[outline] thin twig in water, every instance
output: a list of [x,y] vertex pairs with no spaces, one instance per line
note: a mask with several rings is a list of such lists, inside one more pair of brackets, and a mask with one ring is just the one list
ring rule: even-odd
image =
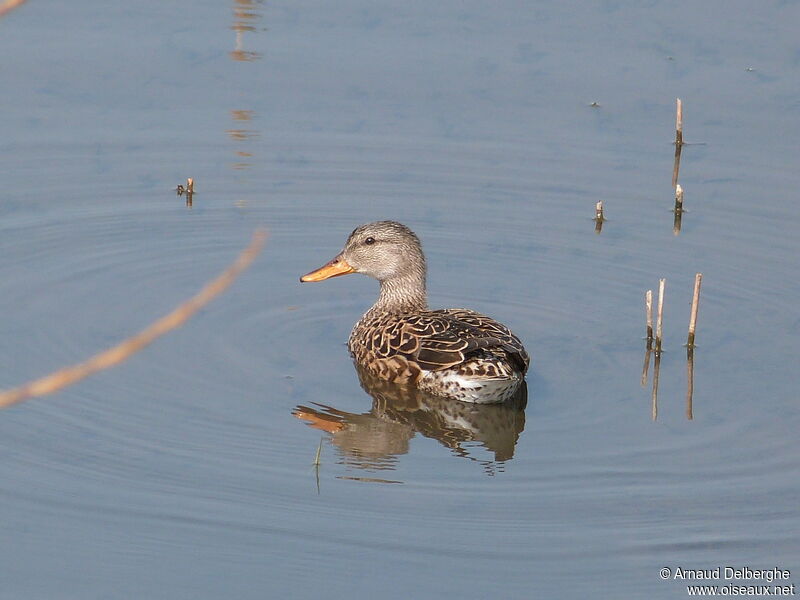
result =
[[65,368],[11,390],[0,392],[0,409],[27,399],[52,393],[77,382],[95,373],[109,368],[122,362],[151,343],[159,337],[183,324],[200,309],[230,286],[239,274],[249,267],[261,250],[266,240],[266,231],[258,230],[254,234],[251,242],[228,268],[215,279],[204,286],[199,293],[137,334],[124,340],[119,344],[95,355],[84,362]]
[[318,467],[321,463],[320,461],[322,446],[322,439],[321,437],[319,444],[313,464],[313,465]]
[[324,439],[320,438],[319,446],[318,446],[314,462],[313,463],[315,474],[316,485],[317,489],[318,495],[320,494],[320,476],[319,472],[321,463],[320,459],[321,457],[322,443]]

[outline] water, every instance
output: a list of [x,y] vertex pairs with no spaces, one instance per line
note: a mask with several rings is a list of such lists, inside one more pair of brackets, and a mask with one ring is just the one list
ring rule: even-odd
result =
[[[0,47],[7,58],[0,97],[4,184],[0,202],[0,386],[9,388],[110,346],[170,310],[223,268],[262,224],[271,234],[263,255],[235,286],[187,324],[120,366],[53,395],[0,412],[0,499],[4,510],[0,598],[345,596],[418,597],[681,598],[685,582],[660,580],[659,568],[778,567],[800,572],[797,339],[798,183],[798,7],[792,3],[508,3],[407,3],[391,7],[353,0],[342,3],[138,3],[131,5],[30,2],[0,20]],[[375,298],[376,283],[356,276],[301,286],[297,277],[333,257],[355,225],[378,218],[398,219],[418,231],[428,256],[431,306],[469,306],[506,322],[534,355],[525,409],[464,408],[364,392],[343,345],[353,323]],[[651,421],[650,388],[640,384],[644,347],[643,293],[667,278],[658,421]],[[671,174],[676,96],[684,100],[685,141],[681,171],[687,209],[679,236],[673,234]],[[693,421],[685,419],[686,335],[694,273],[704,273],[694,365]],[[196,180],[192,208],[172,190],[189,176]],[[608,220],[598,236],[591,218],[596,200],[604,200]]]

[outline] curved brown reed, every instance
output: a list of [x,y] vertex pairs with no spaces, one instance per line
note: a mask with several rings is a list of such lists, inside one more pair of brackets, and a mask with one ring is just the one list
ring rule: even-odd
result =
[[0,18],[6,14],[12,10],[23,4],[27,0],[5,0],[5,2],[0,3]]
[[250,243],[229,266],[216,278],[208,283],[194,296],[177,307],[173,311],[154,322],[139,333],[124,340],[119,344],[95,355],[83,362],[67,367],[8,391],[0,392],[0,409],[24,400],[56,392],[93,374],[119,364],[154,341],[161,336],[183,324],[200,309],[229,287],[242,271],[248,268],[261,250],[266,240],[266,231],[258,230],[254,233]]

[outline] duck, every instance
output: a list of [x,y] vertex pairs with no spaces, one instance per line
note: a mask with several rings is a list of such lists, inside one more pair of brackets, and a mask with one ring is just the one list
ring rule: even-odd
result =
[[379,298],[354,325],[348,340],[348,348],[356,365],[380,379],[400,385],[410,385],[437,396],[473,403],[500,403],[512,398],[524,380],[530,364],[530,357],[519,338],[503,324],[481,313],[464,308],[428,309],[426,284],[427,266],[420,239],[412,230],[399,222],[386,220],[361,225],[353,230],[340,253],[321,267],[301,276],[300,282],[317,282],[352,273],[361,273],[377,279],[380,285]]

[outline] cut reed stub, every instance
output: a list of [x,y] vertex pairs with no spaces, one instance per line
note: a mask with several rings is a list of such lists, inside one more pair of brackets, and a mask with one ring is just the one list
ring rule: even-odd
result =
[[595,225],[595,232],[599,234],[601,232],[603,223],[606,220],[604,216],[603,201],[597,201],[595,208],[595,219],[594,217]]
[[665,286],[665,278],[660,278],[659,283],[658,308],[657,313],[656,331],[655,354],[653,373],[653,386],[651,406],[651,417],[654,422],[657,418],[658,412],[657,399],[662,343],[663,306]]
[[193,178],[187,178],[186,192],[186,207],[193,207],[193,198],[194,192],[193,185],[194,181]]
[[687,342],[687,347],[691,348],[695,348],[695,334],[698,310],[699,310],[699,299],[702,280],[702,273],[696,273],[695,280],[689,325],[689,328]]
[[657,354],[660,354],[662,347],[662,335],[663,313],[663,308],[665,285],[665,279],[661,278],[659,281],[659,290],[657,312],[657,314],[655,344],[655,350]]
[[194,193],[193,185],[194,181],[193,178],[187,178],[186,185],[179,184],[175,189],[178,196],[183,196],[185,193],[187,196],[187,204],[191,205],[191,198]]
[[672,184],[673,188],[677,185],[682,147],[684,145],[682,131],[683,122],[682,111],[682,102],[680,98],[677,99],[676,119],[675,157],[673,171]]

